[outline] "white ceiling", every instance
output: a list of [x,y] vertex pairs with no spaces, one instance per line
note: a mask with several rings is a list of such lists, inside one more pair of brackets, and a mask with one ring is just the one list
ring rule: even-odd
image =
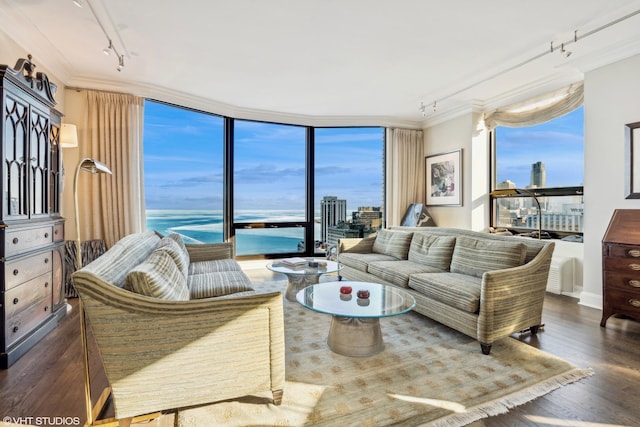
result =
[[[640,53],[640,1],[616,0],[484,0],[393,0],[84,0],[82,9],[69,0],[0,0],[0,28],[35,57],[34,62],[49,70],[67,86],[125,91],[231,116],[316,125],[359,124],[418,127],[476,109],[488,109],[581,79],[585,71]],[[101,53],[108,43],[92,8],[118,51],[124,55],[125,68],[118,73],[116,56]],[[563,41],[572,56],[566,57],[560,52]],[[426,106],[426,116],[418,109],[422,101]]]

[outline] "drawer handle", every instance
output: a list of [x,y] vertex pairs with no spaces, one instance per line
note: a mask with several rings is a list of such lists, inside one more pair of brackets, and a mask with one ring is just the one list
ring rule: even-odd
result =
[[59,230],[57,229],[54,230],[54,235],[55,235],[59,234]]
[[49,283],[47,282],[46,283],[45,281],[44,286],[46,289],[49,285]]
[[45,306],[44,309],[45,313],[46,312],[49,310],[49,306]]
[[45,238],[48,238],[49,237],[49,233],[47,231],[44,235]]
[[[46,265],[49,261],[49,259],[47,258],[46,259],[45,257],[44,262]],[[640,270],[640,266],[638,266],[639,268]]]
[[17,237],[14,237],[12,241],[13,244],[18,244],[19,240]]
[[19,270],[18,269],[14,269],[13,271],[13,275],[16,276],[19,274]]
[[19,329],[19,327],[18,326],[14,326],[12,329],[13,334],[14,333],[17,333]]
[[14,305],[19,303],[19,299],[18,298],[14,298],[13,301],[13,303]]
[[640,288],[640,281],[638,280],[631,279],[630,281],[629,279],[629,285],[635,288]]
[[640,271],[640,264],[629,264],[628,267],[632,270],[636,271]]
[[633,249],[628,251],[628,255],[632,257],[640,257],[640,250],[636,249]]
[[640,300],[634,299],[630,299],[629,302],[629,304],[635,307],[640,308]]

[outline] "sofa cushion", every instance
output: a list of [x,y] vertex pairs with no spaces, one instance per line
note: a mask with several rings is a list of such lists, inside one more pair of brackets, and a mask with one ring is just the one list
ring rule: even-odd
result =
[[393,256],[375,253],[354,253],[346,252],[344,253],[340,253],[338,258],[339,262],[346,266],[350,267],[363,272],[368,272],[368,267],[369,263],[377,261],[397,261],[397,258],[393,257]]
[[450,271],[456,273],[466,274],[477,277],[481,277],[487,271],[504,269],[519,266],[523,264],[526,256],[526,246],[523,242],[497,241],[471,238],[462,236],[463,237],[457,237],[452,257]]
[[220,272],[206,273],[190,275],[187,282],[191,299],[197,299],[221,296],[240,292],[253,291],[253,289],[250,285],[250,281],[244,272],[240,271],[227,271],[225,272]]
[[408,255],[408,259],[411,261],[433,267],[441,270],[448,271],[450,266],[456,239],[456,236],[438,236],[416,232],[412,238]]
[[398,231],[392,231],[384,229],[380,229],[377,233],[371,252],[393,256],[395,259],[405,259],[406,261],[413,233]]
[[131,270],[126,277],[125,284],[126,289],[147,296],[168,300],[189,300],[189,291],[186,278],[181,272],[168,251],[161,249],[153,251],[145,261]]
[[409,280],[409,288],[413,289],[423,294],[427,297],[470,313],[476,313],[479,311],[481,287],[482,279],[467,275],[455,273],[420,273],[411,276]]
[[427,265],[406,260],[396,260],[392,261],[375,261],[368,264],[368,272],[390,283],[404,288],[408,287],[409,278],[412,274],[428,272],[436,273],[437,272],[444,272],[445,270],[432,267]]
[[196,274],[209,273],[229,271],[241,271],[240,265],[233,259],[221,259],[219,260],[200,261],[191,263],[188,269],[189,275]]
[[190,263],[189,255],[184,246],[179,243],[176,239],[171,237],[175,235],[181,242],[182,240],[179,235],[173,233],[172,235],[162,238],[158,243],[156,250],[165,250],[172,258],[185,278],[187,277]]

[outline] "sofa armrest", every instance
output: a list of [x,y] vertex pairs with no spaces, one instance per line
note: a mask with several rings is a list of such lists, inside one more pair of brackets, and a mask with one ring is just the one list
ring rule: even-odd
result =
[[549,242],[538,254],[534,259],[524,265],[507,269],[485,272],[482,279],[480,301],[480,310],[478,322],[478,341],[485,343],[491,343],[498,339],[519,331],[541,324],[542,311],[553,250],[554,250],[554,242]]
[[338,254],[343,252],[362,253],[371,253],[376,236],[370,236],[365,238],[343,238],[339,239],[338,248]]
[[202,404],[271,390],[275,392],[283,389],[285,378],[283,302],[281,293],[277,292],[222,299],[205,299],[186,301],[168,301],[142,296],[108,284],[85,273],[74,273],[73,279],[102,360],[112,393],[117,419],[158,411]]
[[193,244],[187,244],[185,245],[189,254],[190,262],[211,261],[209,260],[233,259],[233,243],[215,243]]

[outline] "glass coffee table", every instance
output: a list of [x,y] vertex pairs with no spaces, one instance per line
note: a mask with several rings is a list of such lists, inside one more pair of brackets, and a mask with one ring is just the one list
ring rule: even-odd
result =
[[320,276],[324,274],[339,272],[342,267],[338,262],[321,259],[308,258],[306,262],[316,262],[320,264],[318,267],[310,267],[308,263],[304,266],[296,267],[288,266],[279,261],[273,262],[267,265],[268,269],[274,272],[285,274],[288,279],[288,284],[285,293],[285,299],[295,302],[297,292],[306,287],[311,285],[318,284]]
[[[311,310],[331,315],[332,319],[327,341],[328,346],[333,352],[350,357],[365,357],[372,356],[382,351],[384,347],[379,318],[398,315],[408,312],[415,306],[415,299],[407,292],[397,287],[375,283],[348,281],[341,281],[309,286],[299,291],[296,296],[298,303]],[[358,298],[359,291],[368,291],[368,298]],[[351,288],[351,293],[343,293],[349,290],[344,287]]]

